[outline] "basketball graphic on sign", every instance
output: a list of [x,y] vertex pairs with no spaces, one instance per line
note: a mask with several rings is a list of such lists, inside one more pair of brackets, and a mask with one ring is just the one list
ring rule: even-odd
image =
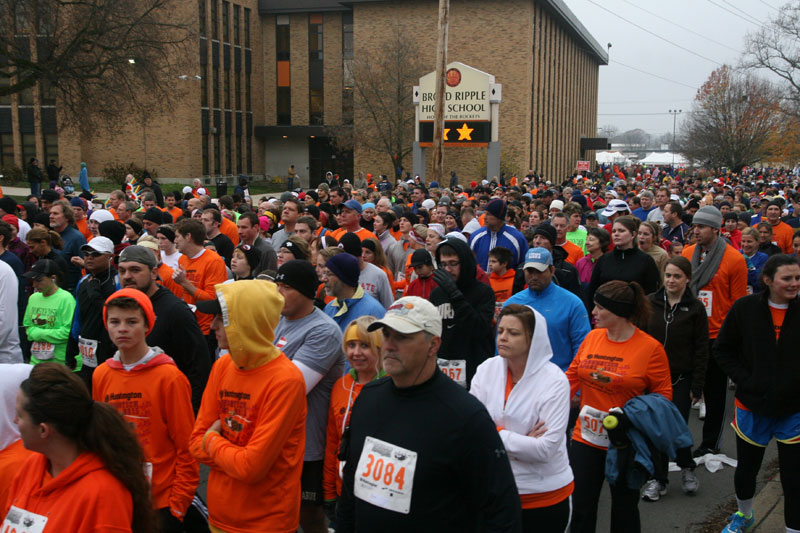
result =
[[446,71],[445,80],[446,78],[446,84],[450,87],[455,87],[459,85],[461,81],[461,74],[459,70],[455,68],[451,68]]

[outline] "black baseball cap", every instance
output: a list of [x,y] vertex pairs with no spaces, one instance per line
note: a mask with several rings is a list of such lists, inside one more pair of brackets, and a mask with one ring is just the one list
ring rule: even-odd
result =
[[413,252],[411,257],[410,264],[411,267],[415,267],[425,265],[433,265],[431,254],[425,249],[418,249]]
[[39,259],[34,264],[29,271],[23,274],[24,278],[32,280],[38,279],[43,276],[48,276],[56,275],[59,271],[57,264],[52,259]]

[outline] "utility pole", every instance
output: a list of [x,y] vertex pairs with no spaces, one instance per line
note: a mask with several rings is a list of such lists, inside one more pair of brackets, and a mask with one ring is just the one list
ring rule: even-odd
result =
[[683,113],[681,109],[676,110],[671,109],[667,111],[673,115],[673,134],[671,150],[672,152],[672,165],[674,168],[675,160],[675,153],[676,145],[675,147],[676,135],[676,120],[678,114]]
[[448,31],[449,25],[449,0],[439,0],[438,25],[438,36],[436,56],[436,89],[434,113],[434,127],[432,143],[433,152],[432,175],[431,181],[442,183],[444,116],[445,96],[445,70],[447,63]]

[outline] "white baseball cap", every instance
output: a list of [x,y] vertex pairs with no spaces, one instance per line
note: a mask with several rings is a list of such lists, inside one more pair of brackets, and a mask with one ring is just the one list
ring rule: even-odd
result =
[[429,199],[424,200],[421,205],[421,207],[422,207],[429,210],[435,207],[436,205],[435,201],[429,198]]
[[629,206],[625,201],[618,199],[614,199],[609,202],[608,206],[600,213],[604,216],[609,217],[616,213],[621,212],[625,212],[629,211]]
[[411,334],[424,331],[435,336],[441,336],[442,328],[441,318],[436,307],[427,300],[416,296],[409,296],[398,299],[388,308],[384,317],[368,325],[368,331],[373,331],[383,327],[388,327],[402,334]]
[[81,246],[80,250],[83,252],[90,252],[94,251],[103,254],[113,254],[114,250],[114,244],[109,238],[101,236],[97,236],[87,243]]

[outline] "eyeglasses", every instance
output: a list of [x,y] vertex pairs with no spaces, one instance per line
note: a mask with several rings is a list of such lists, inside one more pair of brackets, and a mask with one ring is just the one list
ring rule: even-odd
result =
[[458,261],[451,261],[447,262],[443,261],[439,261],[439,265],[444,268],[455,268],[460,266],[460,262]]

